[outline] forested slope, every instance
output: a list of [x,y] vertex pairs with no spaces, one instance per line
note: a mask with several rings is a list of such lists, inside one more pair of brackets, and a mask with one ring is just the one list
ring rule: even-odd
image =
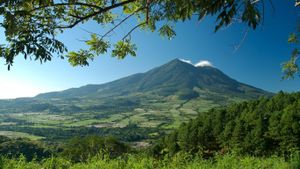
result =
[[288,155],[292,152],[299,150],[300,146],[300,93],[286,94],[282,92],[271,98],[261,98],[257,100],[234,104],[226,108],[216,109],[212,109],[206,113],[199,114],[197,118],[181,125],[180,128],[164,138],[153,150],[157,153],[165,153],[174,154],[179,151],[184,151],[193,153],[200,152],[210,156],[215,152],[222,152],[233,151],[240,154],[256,155],[261,156],[277,154],[278,155]]

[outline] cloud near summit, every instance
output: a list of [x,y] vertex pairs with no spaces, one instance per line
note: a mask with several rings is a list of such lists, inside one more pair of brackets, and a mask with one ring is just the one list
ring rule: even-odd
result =
[[214,67],[212,63],[210,61],[206,60],[202,60],[195,64],[193,64],[191,60],[181,59],[180,58],[181,61],[195,66],[196,67],[203,67],[207,66]]
[[199,61],[196,65],[195,63],[195,67],[201,67],[208,66],[213,67],[213,64],[210,62],[206,60],[202,60],[204,61]]
[[180,59],[181,61],[186,63],[193,64],[191,61],[192,60]]

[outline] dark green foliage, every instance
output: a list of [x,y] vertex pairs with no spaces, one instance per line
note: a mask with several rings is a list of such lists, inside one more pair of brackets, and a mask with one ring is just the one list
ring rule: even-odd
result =
[[10,158],[23,156],[29,161],[33,159],[40,160],[51,156],[51,151],[39,142],[35,142],[25,139],[11,139],[1,136],[0,149],[0,156],[5,156]]
[[10,141],[10,139],[9,138],[4,136],[0,136],[0,144],[4,143],[5,142]]
[[124,153],[128,152],[129,148],[128,146],[123,143],[112,137],[105,137],[105,138],[93,135],[89,136],[87,136],[82,138],[78,137],[76,137],[70,140],[64,147],[64,151],[62,152],[63,156],[65,156],[69,159],[76,162],[83,161],[85,161],[91,157],[93,157],[99,154],[100,153],[108,154],[111,158],[119,156]]
[[182,125],[180,128],[170,135],[165,137],[163,141],[159,144],[164,153],[174,154],[174,152],[183,151],[197,153],[195,152],[200,152],[207,156],[214,152],[234,151],[240,154],[246,154],[262,156],[275,154],[288,156],[293,152],[300,150],[300,93],[288,94],[282,92],[269,99],[264,98],[254,101],[250,101],[232,105],[227,108],[221,109],[212,109],[206,113],[202,113],[194,120]]
[[183,90],[179,92],[178,93],[179,99],[184,100],[188,100],[193,99],[199,97],[199,93],[195,92],[197,91],[189,90]]

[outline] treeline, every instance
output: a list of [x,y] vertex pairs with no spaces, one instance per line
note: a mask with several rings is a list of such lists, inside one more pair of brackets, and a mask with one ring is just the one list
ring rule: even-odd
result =
[[226,108],[212,109],[208,112],[199,114],[197,118],[187,123],[183,123],[177,130],[160,140],[153,148],[152,153],[156,155],[163,155],[167,154],[172,155],[180,151],[192,153],[200,153],[204,156],[211,156],[216,152],[220,153],[233,152],[244,155],[266,156],[273,155],[278,155],[287,157],[292,153],[300,150],[300,93],[286,94],[282,92],[271,98],[261,98],[257,100],[244,102],[232,105]]
[[32,98],[21,98],[10,100],[0,100],[0,113],[3,114],[17,113],[36,112],[58,113],[71,114],[82,112],[114,112],[116,113],[121,112],[131,111],[135,108],[140,106],[141,99],[132,97],[128,99],[120,98],[101,99],[97,98],[88,99],[86,98],[82,99],[78,98],[62,99],[52,100]]
[[[131,124],[123,128],[108,128],[86,127],[82,127],[50,128],[45,129],[43,128],[37,128],[28,126],[28,127],[24,126],[20,127],[16,126],[0,126],[0,130],[7,131],[12,131],[28,133],[34,135],[35,135],[47,138],[43,141],[52,142],[63,142],[77,136],[83,137],[88,135],[109,136],[113,136],[117,138],[122,141],[129,142],[134,142],[149,139],[158,139],[159,136],[164,134],[164,131],[159,131],[155,128],[147,127],[140,127],[134,124]],[[151,135],[151,133],[158,133],[158,135]]]
[[11,139],[4,136],[0,136],[0,158],[3,157],[7,158],[12,159],[23,157],[26,161],[30,161],[34,160],[37,161],[41,161],[51,157],[59,157],[67,159],[73,162],[84,162],[90,158],[102,153],[106,155],[110,158],[115,158],[120,156],[131,151],[130,147],[125,143],[120,141],[114,137],[111,136],[107,137],[102,137],[94,135],[91,135],[83,137],[75,137],[69,140],[62,144],[47,144],[43,142],[39,141],[33,141],[25,138]]

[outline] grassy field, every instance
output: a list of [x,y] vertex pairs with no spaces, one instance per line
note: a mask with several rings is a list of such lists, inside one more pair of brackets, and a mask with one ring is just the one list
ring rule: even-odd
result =
[[7,131],[0,131],[0,134],[1,136],[5,136],[11,138],[27,138],[31,140],[39,140],[44,138],[42,137],[33,135],[26,133],[19,132]]
[[[125,128],[130,125],[134,125],[146,131],[150,128],[157,131],[157,132],[142,133],[148,135],[149,138],[139,137],[136,141],[150,141],[148,139],[153,137],[153,133],[167,133],[171,130],[180,126],[180,124],[196,117],[198,113],[204,112],[211,108],[218,106],[220,106],[214,102],[200,97],[198,99],[188,100],[179,100],[175,97],[169,97],[162,100],[154,97],[140,102],[141,104],[132,107],[115,105],[113,105],[118,103],[109,103],[114,106],[107,108],[101,107],[91,111],[84,110],[77,112],[72,112],[68,111],[58,112],[44,111],[17,113],[8,113],[0,114],[0,131],[13,131],[19,133],[15,135],[28,134],[27,138],[43,138],[47,140],[49,136],[43,135],[38,135],[42,132],[34,133],[34,137],[30,137],[33,133],[29,133],[28,131],[40,129],[46,132],[51,131],[51,136],[59,132],[58,136],[63,135],[63,131],[75,129],[82,130],[82,128],[95,128],[103,130],[109,129],[118,131],[113,134],[118,137],[119,129]],[[92,104],[103,104],[100,99],[98,103],[94,100],[88,100],[85,102],[70,101],[70,103],[66,101],[58,100],[56,104],[63,107],[69,104],[73,104],[83,109],[88,107]]]

